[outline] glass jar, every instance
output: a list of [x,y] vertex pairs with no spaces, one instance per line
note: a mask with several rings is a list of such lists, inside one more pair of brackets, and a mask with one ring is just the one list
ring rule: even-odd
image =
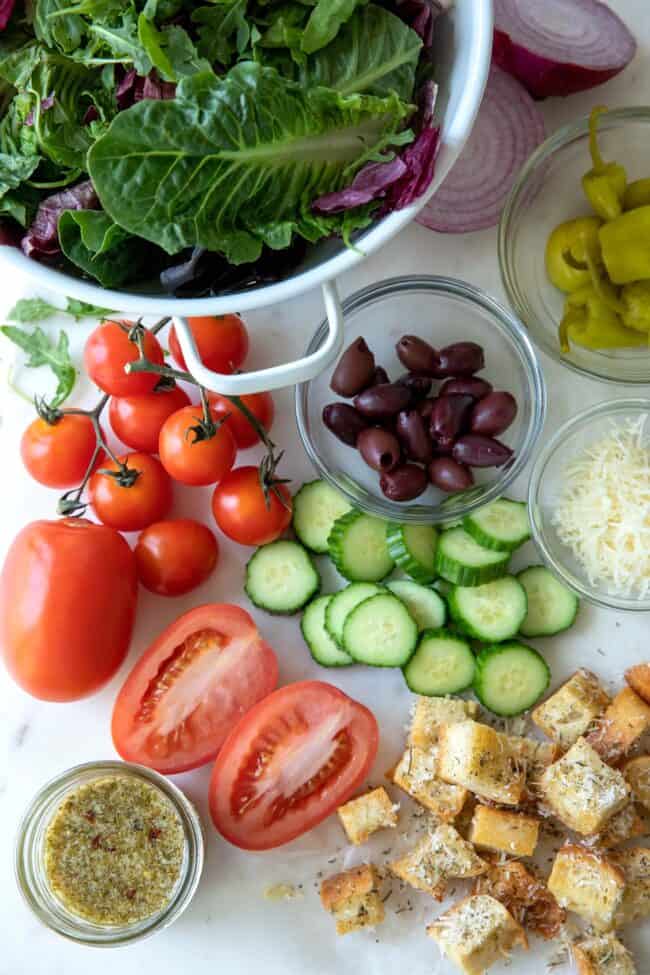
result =
[[[20,824],[16,845],[15,866],[18,885],[28,905],[41,922],[59,934],[79,943],[101,947],[113,947],[143,939],[166,927],[178,918],[190,902],[197,888],[203,867],[204,843],[200,819],[195,808],[178,788],[160,774],[142,766],[118,761],[100,761],[75,766],[45,784],[33,799]],[[132,777],[156,787],[171,804],[180,819],[184,833],[184,850],[179,876],[166,904],[154,914],[133,923],[118,925],[103,925],[92,922],[69,911],[50,889],[45,866],[45,842],[48,826],[66,796],[83,785],[112,776]]]

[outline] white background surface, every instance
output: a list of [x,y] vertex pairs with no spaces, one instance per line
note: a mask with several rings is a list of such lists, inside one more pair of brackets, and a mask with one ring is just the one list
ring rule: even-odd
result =
[[[105,975],[119,967],[120,975],[134,975],[144,970],[162,975],[184,972],[200,975],[217,972],[311,973],[317,975],[390,972],[398,964],[412,975],[449,975],[453,967],[440,961],[436,945],[423,935],[424,923],[436,914],[435,902],[413,896],[414,911],[395,914],[387,902],[389,922],[375,933],[336,939],[332,920],[321,911],[315,888],[318,872],[338,870],[346,857],[342,834],[333,820],[282,850],[260,855],[245,854],[230,847],[213,832],[205,806],[209,767],[175,778],[200,809],[206,831],[207,867],[197,896],[185,915],[170,929],[148,941],[113,953],[71,945],[39,925],[20,899],[12,877],[13,839],[21,812],[41,783],[73,764],[115,756],[108,731],[112,701],[129,667],[154,635],[185,609],[207,601],[236,601],[251,610],[242,591],[243,567],[251,552],[221,540],[221,561],[213,577],[199,590],[180,600],[164,600],[142,592],[136,632],[128,662],[107,689],[89,700],[60,706],[29,699],[0,672],[0,975]],[[497,267],[495,229],[458,237],[441,236],[414,225],[339,284],[342,296],[388,276],[416,272],[446,274],[466,279],[504,300]],[[587,665],[614,682],[621,679],[624,666],[648,656],[650,627],[647,617],[610,613],[585,606],[576,627],[562,638],[537,643],[551,664],[555,684],[579,665]],[[0,517],[0,557],[21,525],[32,518],[54,516],[56,495],[30,482],[18,460],[18,437],[31,416],[30,407],[13,394],[2,398]],[[548,132],[602,102],[616,106],[650,103],[650,23],[647,0],[617,0],[611,5],[624,17],[640,41],[637,58],[623,74],[598,90],[542,104]],[[373,672],[362,668],[325,676],[376,710],[382,733],[380,754],[371,781],[378,782],[401,748],[409,698],[399,672]],[[323,315],[317,294],[248,317],[253,347],[247,366],[254,367],[301,353]],[[582,380],[544,358],[543,365],[550,392],[546,436],[564,419],[588,404],[625,395],[625,389]],[[281,660],[281,682],[324,675],[308,658],[296,622],[253,612],[260,628]],[[286,451],[285,470],[296,486],[313,474],[299,444],[295,428],[292,390],[276,395],[277,415],[273,435]],[[174,513],[208,518],[210,489],[177,490]],[[493,971],[541,975],[549,951],[534,940],[529,955],[517,954],[508,968],[497,966]],[[290,902],[270,903],[262,896],[266,885],[279,882],[304,883],[304,897]],[[650,973],[650,935],[637,925],[625,935],[637,953],[639,973]],[[19,295],[31,293],[28,282],[6,277],[0,266],[1,309],[5,312]],[[85,326],[65,323],[79,350]],[[384,833],[374,851],[390,846],[393,838]],[[405,894],[394,893],[393,906],[406,907]],[[525,476],[512,496],[524,497]],[[536,560],[530,549],[521,556],[522,563]]]

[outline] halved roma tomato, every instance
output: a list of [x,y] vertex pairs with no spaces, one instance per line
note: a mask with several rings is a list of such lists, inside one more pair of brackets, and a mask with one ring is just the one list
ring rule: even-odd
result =
[[209,793],[210,810],[215,827],[232,844],[247,850],[266,850],[285,844],[320,823],[356,791],[367,775],[376,755],[379,735],[376,719],[368,709],[333,686],[320,681],[303,681],[281,688],[256,705],[234,728],[223,745],[213,769]]
[[275,688],[278,676],[278,664],[273,650],[262,640],[250,615],[238,606],[229,604],[207,604],[186,612],[163,631],[137,662],[118,694],[112,717],[112,734],[115,747],[122,758],[145,765],[165,774],[177,773],[203,765],[215,757],[227,736],[240,717]]

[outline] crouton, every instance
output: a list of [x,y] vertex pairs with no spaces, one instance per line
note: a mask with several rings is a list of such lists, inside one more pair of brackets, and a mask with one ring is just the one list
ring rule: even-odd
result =
[[603,931],[614,927],[617,913],[621,907],[625,885],[624,871],[604,854],[577,846],[567,845],[560,849],[556,856],[548,883],[548,888],[562,907],[574,912],[593,925],[596,930]]
[[621,773],[605,764],[600,757],[584,738],[580,738],[561,759],[549,766],[543,774],[540,786],[543,799],[550,809],[567,827],[585,835],[601,832],[608,821],[629,802],[629,788]]
[[338,814],[344,829],[351,843],[358,845],[365,843],[371,834],[382,828],[394,828],[397,824],[397,810],[383,787],[378,787],[361,796],[351,800],[337,809]]
[[379,876],[373,864],[365,864],[325,879],[321,885],[320,894],[323,907],[335,917],[337,934],[342,935],[367,927],[372,927],[384,921],[385,916],[384,905],[379,894]]
[[442,724],[452,724],[476,717],[479,709],[477,702],[456,698],[417,696],[415,702],[408,740],[410,745],[427,750],[438,743],[440,728]]
[[540,780],[546,768],[560,757],[562,752],[558,744],[551,742],[545,742],[522,736],[504,735],[510,749],[515,757],[525,768],[525,787],[521,802],[525,805],[535,805],[539,798],[539,786]]
[[488,864],[477,855],[471,843],[461,837],[455,828],[448,824],[441,824],[433,828],[431,833],[422,838],[412,850],[399,859],[388,864],[389,870],[396,876],[416,889],[429,893],[438,900],[443,900],[447,880],[477,876],[488,870]]
[[469,720],[452,725],[443,725],[441,730],[437,769],[439,777],[450,783],[472,791],[483,798],[506,805],[517,805],[521,799],[525,783],[525,769],[517,758],[512,753],[505,735],[501,735],[489,726]]
[[488,894],[500,901],[523,927],[547,940],[557,937],[566,919],[566,912],[559,905],[544,883],[520,862],[514,860],[492,865],[488,871],[474,880],[473,894]]
[[648,823],[646,818],[640,814],[635,802],[629,802],[622,810],[609,820],[602,832],[597,834],[592,838],[595,845],[604,849],[611,849],[631,839],[648,835]]
[[643,755],[628,760],[624,764],[621,769],[626,780],[630,786],[636,801],[640,803],[645,809],[650,810],[650,755]]
[[650,849],[639,847],[634,847],[610,853],[609,857],[614,864],[623,871],[625,882],[625,887],[622,900],[616,919],[617,927],[650,915]]
[[446,957],[458,966],[465,975],[481,975],[494,963],[510,953],[517,944],[527,949],[528,945],[524,930],[501,903],[489,895],[472,895],[458,902],[427,928],[427,934],[435,940]]
[[578,975],[638,975],[632,956],[625,946],[612,934],[608,934],[584,939],[572,946],[573,956],[577,967]]
[[650,663],[644,663],[633,666],[625,672],[625,678],[627,683],[635,692],[640,697],[647,703],[650,704]]
[[598,722],[596,727],[587,735],[587,740],[606,762],[617,763],[650,726],[650,706],[630,687],[626,687],[617,694]]
[[437,760],[435,750],[426,751],[415,746],[409,745],[395,768],[388,774],[391,781],[423,806],[428,809],[439,819],[445,822],[454,820],[462,809],[468,794],[466,789],[445,782],[436,775]]
[[536,818],[523,814],[477,804],[475,808],[469,835],[469,840],[477,846],[496,851],[501,851],[514,856],[532,856],[538,843],[540,821]]
[[587,670],[582,669],[575,672],[571,678],[532,712],[532,720],[546,735],[558,743],[562,749],[566,750],[587,731],[592,723],[605,709],[609,703],[609,698],[594,674]]

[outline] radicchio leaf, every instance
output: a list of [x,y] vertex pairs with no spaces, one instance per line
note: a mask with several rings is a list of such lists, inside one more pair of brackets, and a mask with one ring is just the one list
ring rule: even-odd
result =
[[313,207],[316,211],[324,213],[334,213],[366,204],[381,197],[385,196],[387,189],[397,180],[406,174],[408,166],[397,156],[388,162],[377,162],[366,165],[355,177],[350,186],[340,191],[327,194],[314,201]]
[[433,0],[397,0],[396,14],[420,36],[426,48],[431,48],[433,37],[433,24],[435,17],[441,12],[441,6]]
[[277,251],[265,247],[257,262],[232,265],[219,254],[199,248],[186,252],[179,263],[165,269],[160,276],[161,284],[166,291],[178,297],[204,297],[244,291],[261,284],[268,284],[286,278],[304,259],[308,244],[301,238],[295,237],[290,247]]
[[0,30],[4,30],[7,26],[12,15],[15,4],[15,0],[0,0]]
[[58,223],[60,215],[64,210],[99,209],[100,205],[92,184],[89,180],[49,196],[40,203],[33,223],[21,241],[21,248],[26,255],[41,260],[57,256],[60,252],[58,233]]
[[[51,92],[51,94],[40,100],[40,111],[43,112],[47,111],[53,107],[55,103],[55,94]],[[35,109],[32,109],[25,118],[25,125],[32,126],[34,122]]]
[[175,83],[162,81],[154,68],[145,78],[139,75],[132,69],[124,74],[116,89],[116,99],[119,111],[121,111],[144,99],[163,100],[175,98],[176,88]]

